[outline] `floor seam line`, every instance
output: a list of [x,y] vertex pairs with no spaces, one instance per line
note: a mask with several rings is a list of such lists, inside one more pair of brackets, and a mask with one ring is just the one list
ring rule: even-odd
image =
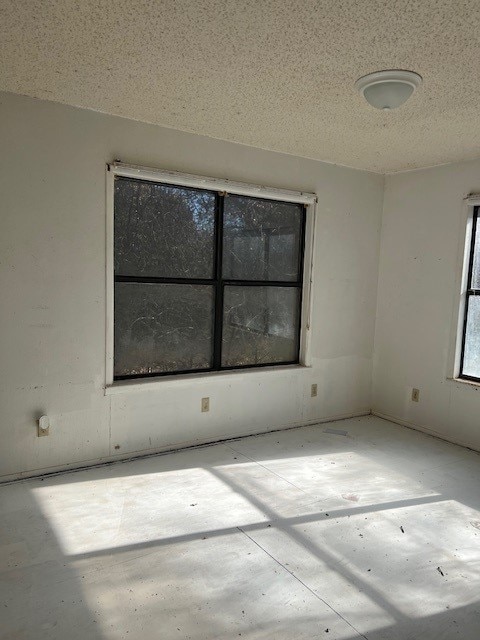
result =
[[226,445],[233,451],[238,454],[243,456],[252,462],[253,462],[268,472],[272,474],[286,482],[309,497],[316,498],[303,489],[269,468],[247,455],[246,454],[235,449],[229,445]]
[[365,640],[369,639],[358,630],[340,613],[331,605],[297,576],[278,560],[253,538],[240,527],[238,525],[237,529],[242,533],[260,549],[267,555],[293,578],[311,593],[316,598],[323,603],[349,626],[357,634]]

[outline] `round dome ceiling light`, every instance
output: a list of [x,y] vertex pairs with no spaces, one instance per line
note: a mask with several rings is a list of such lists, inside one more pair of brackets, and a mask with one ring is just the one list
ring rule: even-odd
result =
[[399,107],[407,101],[414,91],[422,82],[422,77],[415,72],[403,70],[383,70],[366,75],[358,79],[355,84],[355,88],[363,95],[369,104],[378,109],[388,111]]

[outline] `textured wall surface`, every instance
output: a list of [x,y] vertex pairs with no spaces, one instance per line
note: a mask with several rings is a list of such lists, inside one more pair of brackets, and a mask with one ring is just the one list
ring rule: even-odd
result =
[[[0,307],[0,433],[0,475],[60,467],[223,438],[369,411],[371,404],[371,373],[383,183],[382,176],[266,151],[11,94],[0,94],[0,135],[0,190],[1,194],[0,267],[2,299]],[[105,164],[119,157],[125,162],[283,188],[316,192],[319,198],[316,232],[311,368],[234,373],[198,379],[164,380],[148,389],[105,396]],[[52,418],[49,437],[37,438],[35,419],[44,412]],[[200,413],[200,399],[210,396],[210,413]],[[310,398],[310,384],[318,383],[318,397]]]
[[[451,361],[460,288],[457,280],[463,251],[461,244],[465,221],[463,197],[470,193],[480,192],[480,160],[386,177],[380,260],[375,352],[373,409],[377,412],[423,428],[455,442],[480,450],[480,387],[446,379],[452,375]],[[410,401],[412,386],[421,390],[419,403]]]
[[[307,0],[161,0],[64,0],[34,1],[2,0],[0,7],[0,89],[79,106],[263,148],[381,172],[450,162],[480,156],[480,85],[478,81],[480,9],[479,0]],[[353,88],[357,78],[370,72],[390,68],[409,68],[423,75],[424,84],[403,108],[386,114],[370,107]]]

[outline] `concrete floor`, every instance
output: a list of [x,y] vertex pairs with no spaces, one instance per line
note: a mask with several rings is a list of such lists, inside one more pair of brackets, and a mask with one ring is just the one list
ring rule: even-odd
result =
[[[476,640],[480,637],[480,455],[371,416],[233,441],[209,447],[3,486],[0,491],[0,640],[116,640],[249,639],[436,640],[456,638]],[[348,435],[325,432],[329,429],[348,431]]]

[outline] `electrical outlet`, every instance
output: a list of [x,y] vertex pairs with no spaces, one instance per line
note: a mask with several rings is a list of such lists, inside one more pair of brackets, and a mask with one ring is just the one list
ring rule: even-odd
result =
[[48,436],[49,434],[50,421],[48,417],[48,416],[43,415],[45,416],[41,416],[38,420],[37,427],[37,436],[40,437]]
[[206,398],[202,398],[201,403],[201,412],[208,412],[209,410],[209,397],[204,397]]
[[413,388],[412,391],[411,397],[412,401],[417,402],[419,402],[419,396],[420,392],[419,389]]
[[311,397],[317,397],[318,388],[316,383],[315,383],[311,385]]

